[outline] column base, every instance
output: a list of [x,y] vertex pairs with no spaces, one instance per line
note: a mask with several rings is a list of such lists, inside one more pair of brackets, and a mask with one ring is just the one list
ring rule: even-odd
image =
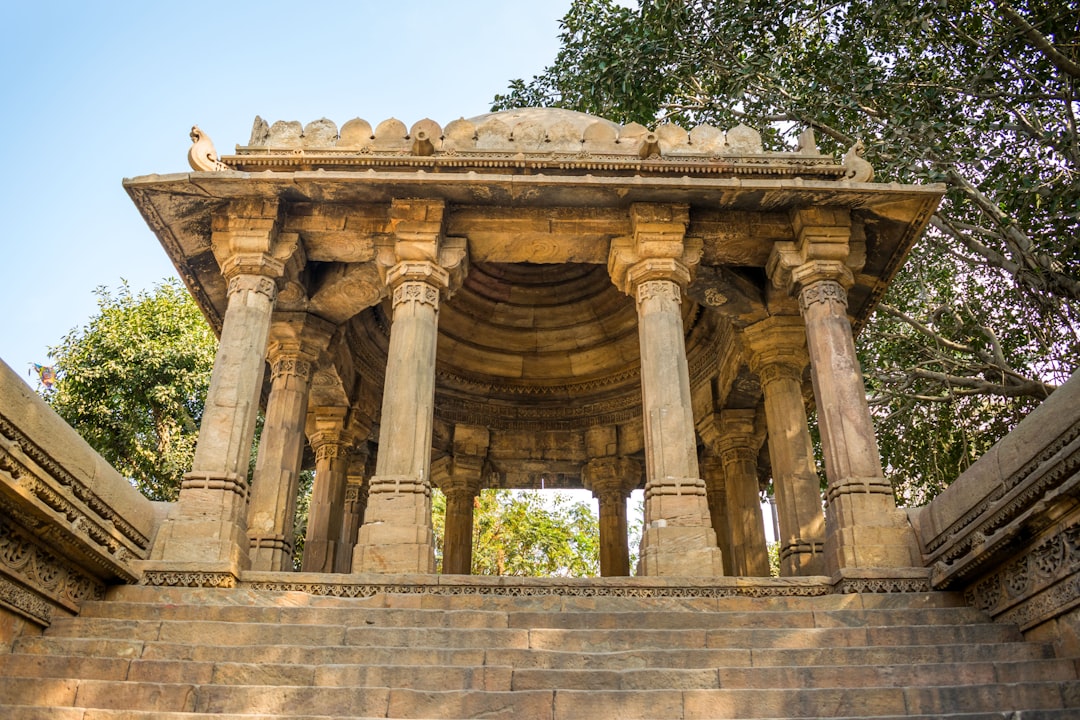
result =
[[820,576],[825,574],[825,548],[823,543],[794,540],[786,543],[780,547],[780,577],[795,577]]
[[827,529],[825,547],[826,574],[833,576],[846,570],[921,567],[922,556],[914,530],[905,511],[894,506],[891,494],[887,496],[877,493],[849,493],[833,498],[827,513]]
[[359,533],[358,542],[353,551],[353,561],[352,572],[357,573],[435,573],[434,538],[430,527],[414,526],[393,526],[375,523],[362,526]]
[[723,576],[722,552],[716,545],[715,534],[711,528],[702,526],[664,526],[661,521],[657,521],[643,533],[637,574],[647,576],[708,577]]
[[302,572],[311,572],[329,573],[334,572],[337,565],[336,558],[338,542],[329,540],[322,541],[305,541],[302,560]]
[[230,478],[221,478],[221,484],[229,487],[186,487],[182,489],[180,498],[162,524],[150,553],[150,561],[164,567],[176,565],[224,568],[238,576],[240,572],[250,568],[249,545],[246,533],[245,500],[241,486]]
[[280,535],[272,536],[249,536],[251,569],[259,571],[292,571],[293,548],[291,539],[287,539]]

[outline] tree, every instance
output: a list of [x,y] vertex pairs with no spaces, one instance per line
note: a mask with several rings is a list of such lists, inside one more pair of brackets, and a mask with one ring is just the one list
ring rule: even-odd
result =
[[198,307],[176,279],[159,283],[152,291],[133,294],[125,282],[115,293],[103,287],[97,288],[98,312],[84,327],[74,329],[50,350],[57,372],[56,386],[45,395],[53,408],[123,475],[129,478],[147,497],[157,500],[175,500],[184,471],[190,470],[217,343]]
[[552,65],[531,81],[513,80],[507,94],[495,96],[494,109],[534,105],[567,107],[625,122],[733,125],[745,122],[762,130],[768,148],[781,149],[804,127],[814,127],[824,152],[840,153],[861,138],[880,181],[945,183],[948,193],[926,234],[858,341],[884,459],[902,500],[920,502],[935,494],[1069,375],[1080,357],[1080,151],[1076,118],[1080,108],[1080,15],[1074,2],[1031,0],[1014,7],[1003,0],[872,1],[752,0],[741,2],[642,0],[634,10],[612,0],[576,0],[562,21],[561,48]]
[[[599,575],[599,531],[597,519],[588,503],[575,501],[566,494],[500,489],[482,491],[475,501],[472,570],[473,574],[488,575],[588,577]],[[440,567],[445,525],[445,495],[436,491],[433,497],[433,523],[436,539],[436,561]]]

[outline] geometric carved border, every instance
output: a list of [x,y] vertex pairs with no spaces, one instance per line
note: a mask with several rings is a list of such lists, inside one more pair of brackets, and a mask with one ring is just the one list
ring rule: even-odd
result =
[[549,596],[568,597],[686,598],[762,597],[808,597],[828,595],[833,592],[828,584],[801,585],[770,584],[730,586],[633,586],[577,584],[557,585],[505,584],[492,585],[405,583],[339,583],[260,580],[243,584],[255,590],[286,592],[301,592],[313,595],[349,598],[365,598],[385,593],[390,594],[440,596],[545,597]]

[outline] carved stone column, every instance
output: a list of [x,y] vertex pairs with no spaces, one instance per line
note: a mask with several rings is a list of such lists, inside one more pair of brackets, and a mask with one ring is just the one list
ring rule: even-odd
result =
[[395,246],[396,262],[387,273],[387,284],[392,290],[393,315],[380,421],[379,455],[375,475],[371,478],[366,523],[361,527],[354,555],[354,572],[434,572],[434,548],[431,524],[430,471],[438,310],[441,292],[448,291],[464,271],[465,251],[463,241],[453,246],[442,240],[443,202],[426,201],[394,201],[390,215],[397,238]]
[[443,574],[471,574],[475,502],[479,492],[490,436],[487,428],[462,424],[454,426],[453,456],[445,456],[433,463],[432,477],[446,496],[445,530],[442,569]]
[[345,495],[351,443],[345,431],[347,407],[321,407],[308,414],[308,437],[315,454],[316,466],[309,509],[302,564],[302,570],[306,572],[334,572],[345,513]]
[[806,329],[807,343],[828,482],[827,501],[826,571],[833,575],[849,570],[914,567],[921,561],[915,535],[905,514],[897,509],[890,484],[884,478],[861,371],[855,352],[851,322],[847,315],[847,290],[854,282],[848,244],[853,235],[849,213],[824,207],[793,212],[792,221],[796,243],[776,243],[768,266],[775,285],[786,288],[798,298]]
[[152,566],[165,570],[189,567],[209,583],[230,584],[249,564],[246,519],[248,492],[248,467],[262,385],[271,314],[276,294],[276,279],[283,274],[286,260],[296,251],[298,239],[295,233],[281,233],[277,203],[234,202],[213,218],[212,237],[214,253],[228,285],[228,299],[191,472],[185,474],[177,507],[159,532],[152,554]]
[[643,473],[639,461],[626,457],[605,457],[591,459],[583,468],[582,480],[586,489],[590,490],[599,503],[600,576],[626,576],[630,575],[626,503],[632,490],[639,485]]
[[350,455],[346,475],[345,504],[340,538],[335,556],[334,573],[351,573],[353,548],[357,541],[359,529],[363,523],[368,500],[369,483],[367,479],[371,474],[369,467],[371,460],[366,441]]
[[700,461],[701,472],[706,486],[707,498],[712,524],[723,558],[725,575],[735,575],[731,562],[731,534],[727,520],[727,501],[726,476],[721,458],[710,449]]
[[780,572],[782,576],[803,576],[825,574],[824,557],[825,527],[819,478],[815,467],[812,444],[802,392],[803,371],[808,363],[805,328],[800,317],[775,316],[747,327],[743,332],[750,367],[760,378],[764,396],[770,455],[780,530]]
[[721,460],[725,478],[725,510],[726,522],[730,535],[730,566],[732,574],[740,576],[766,577],[770,574],[761,508],[757,472],[757,457],[763,438],[755,431],[754,410],[725,410],[714,414],[711,421],[704,426],[703,438]]
[[686,205],[635,204],[631,208],[632,237],[612,240],[609,258],[609,271],[616,286],[637,299],[646,459],[645,515],[640,566],[645,575],[717,576],[722,574],[722,559],[710,521],[704,483],[699,473],[681,306],[682,292],[690,280],[690,270],[700,258],[700,249],[683,240],[690,216]]
[[252,569],[266,571],[292,571],[294,519],[305,436],[304,429],[311,378],[319,355],[328,345],[334,326],[308,313],[281,313],[274,316],[271,327],[269,350],[271,385],[255,469],[248,515],[248,531]]

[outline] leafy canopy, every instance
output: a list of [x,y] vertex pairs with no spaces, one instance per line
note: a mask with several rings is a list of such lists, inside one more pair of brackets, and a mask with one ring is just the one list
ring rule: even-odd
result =
[[945,183],[948,193],[929,230],[898,277],[859,343],[883,455],[902,501],[917,502],[929,499],[1074,371],[1080,351],[1080,155],[1077,124],[1080,103],[1080,15],[1074,3],[1031,0],[1013,6],[1002,0],[915,0],[830,2],[818,0],[639,0],[637,9],[613,0],[576,0],[562,21],[561,48],[550,67],[530,81],[514,80],[493,107],[557,106],[650,125],[671,120],[689,128],[703,121],[727,128],[743,122],[762,130],[767,147],[792,146],[796,132],[814,127],[824,152],[840,153],[861,138],[880,181]]
[[[599,575],[599,530],[597,518],[589,504],[574,500],[568,495],[555,492],[545,494],[538,491],[516,491],[499,489],[481,491],[475,502],[473,542],[472,573],[483,575],[587,577]],[[433,495],[433,520],[437,550],[436,555],[437,565],[441,567],[445,522],[446,499],[444,494],[436,491]]]
[[71,330],[51,352],[57,371],[57,383],[45,396],[55,410],[122,474],[130,479],[149,499],[172,500],[177,496],[183,473],[190,470],[217,344],[214,335],[189,294],[175,278],[158,284],[152,292],[133,293],[125,282],[115,292],[104,287],[97,288],[98,311],[84,327]]

